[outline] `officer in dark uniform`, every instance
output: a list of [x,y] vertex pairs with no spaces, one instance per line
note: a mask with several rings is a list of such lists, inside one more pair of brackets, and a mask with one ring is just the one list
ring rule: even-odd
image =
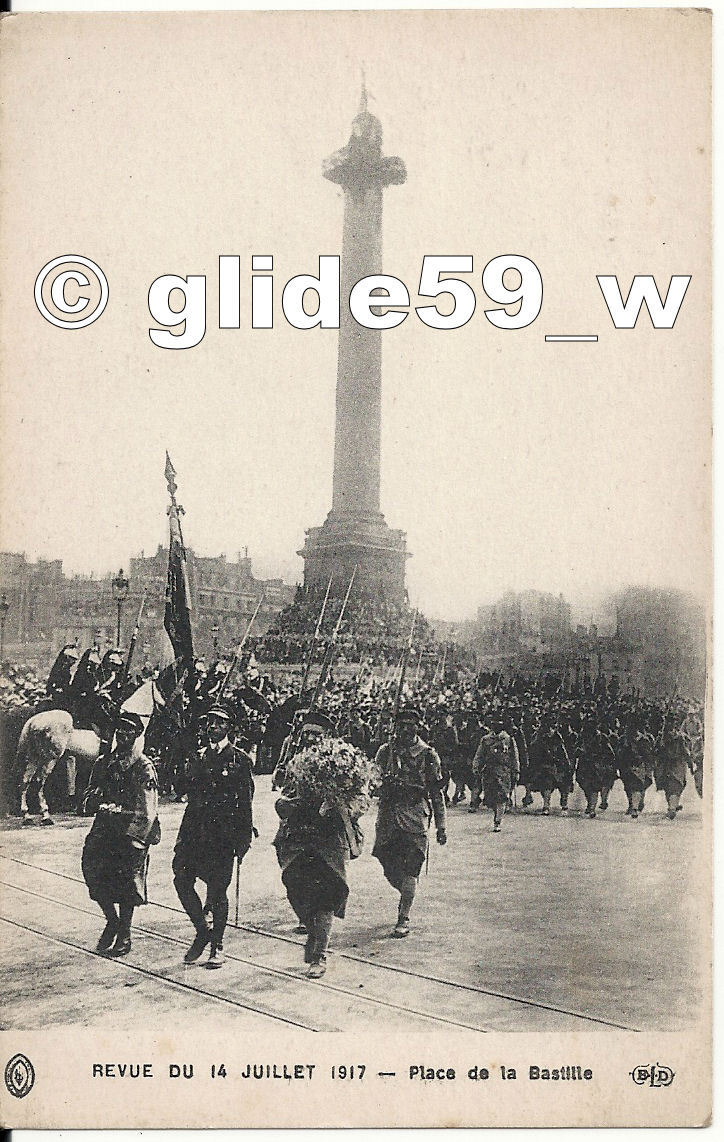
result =
[[85,842],[82,855],[82,870],[91,898],[98,903],[108,921],[95,950],[113,957],[126,956],[131,950],[131,924],[135,905],[147,903],[146,884],[149,846],[160,841],[160,826],[158,820],[158,781],[153,763],[135,746],[144,729],[142,719],[136,714],[122,712],[116,724],[115,749],[97,764],[88,796],[98,805],[94,822]]
[[[196,937],[184,957],[186,964],[197,961],[207,945],[211,944],[207,967],[218,968],[224,964],[223,939],[228,917],[227,891],[232,878],[235,857],[241,861],[249,848],[253,834],[252,805],[254,790],[251,760],[247,754],[229,741],[231,718],[227,708],[216,705],[210,708],[206,722],[207,746],[188,764],[186,779],[188,802],[178,834],[173,861],[174,884],[178,897],[196,929]],[[207,899],[204,907],[194,887],[198,878],[207,885]]]

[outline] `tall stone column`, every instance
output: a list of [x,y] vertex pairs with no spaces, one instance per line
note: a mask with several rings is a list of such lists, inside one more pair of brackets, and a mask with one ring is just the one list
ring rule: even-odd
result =
[[337,515],[373,518],[380,515],[381,359],[381,331],[361,327],[353,318],[346,303],[353,286],[362,278],[382,272],[382,203],[384,187],[406,181],[405,167],[400,157],[382,157],[382,133],[380,121],[367,110],[367,100],[364,91],[359,112],[354,120],[349,144],[330,157],[323,166],[324,177],[342,187],[345,195],[341,272],[342,309],[338,348],[333,496],[332,510]]
[[353,121],[349,143],[325,161],[323,176],[344,189],[344,215],[341,272],[341,316],[338,346],[335,435],[332,508],[323,526],[308,529],[302,554],[305,562],[305,587],[322,587],[333,574],[337,591],[345,585],[356,566],[358,589],[391,598],[403,599],[407,553],[404,532],[388,528],[380,509],[380,479],[382,332],[358,326],[348,309],[350,291],[359,279],[382,272],[382,211],[384,187],[406,182],[405,166],[400,158],[383,156],[381,122],[367,110],[367,97],[363,90],[359,112]]

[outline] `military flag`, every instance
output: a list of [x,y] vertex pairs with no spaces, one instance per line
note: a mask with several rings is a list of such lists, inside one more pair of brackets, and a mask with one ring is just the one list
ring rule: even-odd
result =
[[179,515],[184,511],[176,502],[176,473],[167,452],[165,474],[171,501],[168,511],[170,534],[164,621],[164,626],[173,648],[179,676],[182,671],[186,673],[187,693],[192,694],[194,682],[194,656],[191,620],[191,602],[188,578],[186,554]]

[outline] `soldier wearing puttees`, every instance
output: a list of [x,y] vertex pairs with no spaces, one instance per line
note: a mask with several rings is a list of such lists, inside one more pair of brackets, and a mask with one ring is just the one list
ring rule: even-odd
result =
[[381,746],[376,759],[381,772],[381,783],[375,842],[372,852],[381,862],[386,879],[400,894],[397,925],[393,934],[399,938],[409,935],[409,917],[421,868],[427,854],[427,835],[431,812],[434,817],[438,844],[444,845],[447,841],[445,805],[441,789],[442,781],[441,761],[436,751],[418,736],[419,712],[412,708],[404,708],[398,715],[397,733],[391,742]]
[[94,822],[85,842],[82,857],[82,870],[91,898],[99,904],[107,923],[95,949],[100,953],[115,957],[125,956],[131,951],[131,924],[135,905],[147,903],[146,884],[149,846],[160,841],[160,826],[158,820],[158,782],[154,764],[135,746],[144,729],[140,716],[125,712],[117,722],[115,747],[106,759],[101,760],[89,795],[99,802]]
[[475,780],[469,812],[475,812],[480,803],[480,794],[482,790],[485,806],[493,810],[494,816],[493,831],[500,832],[502,819],[509,799],[518,782],[520,770],[518,748],[513,738],[506,730],[502,718],[490,717],[489,728],[484,732],[473,761]]
[[[208,745],[187,765],[186,784],[188,803],[179,830],[173,860],[174,885],[178,896],[196,930],[196,937],[184,957],[186,964],[197,961],[207,945],[211,945],[207,967],[220,968],[224,962],[223,939],[228,917],[227,891],[232,879],[235,857],[240,863],[250,846],[253,834],[252,807],[254,788],[251,760],[247,754],[229,741],[230,714],[224,707],[212,706],[207,715],[206,730]],[[195,888],[197,878],[207,885],[207,900],[203,906]]]

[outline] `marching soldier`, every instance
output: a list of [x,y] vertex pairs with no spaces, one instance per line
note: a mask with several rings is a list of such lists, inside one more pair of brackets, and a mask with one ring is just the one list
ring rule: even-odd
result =
[[[325,732],[331,732],[332,724],[328,717],[320,711],[315,710],[297,711],[294,716],[289,734],[284,738],[279,755],[279,760],[272,777],[272,789],[278,788],[284,790],[287,783],[287,765],[296,754],[320,741]],[[282,820],[273,843],[276,849],[280,866],[284,871],[286,826],[284,815],[284,811],[280,812],[277,805],[277,811]],[[293,898],[288,894],[290,901],[299,921],[295,931],[300,934],[309,934],[306,910],[297,910]]]
[[[188,803],[179,829],[172,865],[176,892],[196,931],[196,935],[183,960],[189,964],[198,960],[207,946],[211,944],[207,967],[220,968],[225,961],[223,942],[229,909],[227,892],[232,879],[235,857],[240,863],[250,846],[253,834],[252,807],[254,787],[250,757],[228,740],[232,718],[224,706],[212,706],[207,714],[206,733],[208,744],[188,765],[185,787],[188,795]],[[195,888],[197,878],[207,885],[207,904],[203,906]]]
[[[345,803],[342,795],[333,801],[309,794],[287,777],[282,793],[275,806],[281,821],[274,843],[289,901],[308,937],[305,948],[305,962],[309,964],[308,977],[318,979],[326,972],[326,955],[334,917],[344,918],[349,891],[345,869],[349,858],[359,854],[360,838],[353,806]],[[313,744],[334,727],[321,711],[308,714],[302,728],[305,744]]]
[[562,737],[557,728],[554,714],[548,711],[543,717],[539,728],[531,742],[529,752],[529,773],[527,786],[528,796],[530,790],[541,792],[543,799],[542,815],[549,815],[552,791],[559,790],[561,813],[568,814],[568,799],[573,787],[573,767]]
[[435,822],[437,843],[444,846],[447,840],[445,806],[441,789],[442,779],[441,763],[437,752],[418,736],[420,716],[416,709],[408,707],[399,711],[396,733],[391,742],[381,746],[376,759],[381,772],[381,783],[375,842],[372,852],[381,862],[386,879],[400,894],[397,924],[392,935],[398,938],[408,937],[410,928],[409,917],[416,890],[418,877],[427,853],[427,832],[431,809]]
[[652,784],[654,765],[654,740],[651,734],[647,733],[641,719],[633,712],[629,718],[625,733],[622,739],[618,765],[619,772],[628,800],[627,814],[636,820],[643,809],[646,790]]
[[605,810],[607,806],[608,796],[617,776],[617,762],[615,753],[606,734],[601,729],[600,724],[592,717],[583,723],[579,760],[575,777],[586,797],[586,814],[591,819],[596,818],[599,793],[601,796],[601,809]]
[[131,951],[131,924],[136,905],[147,903],[146,884],[149,846],[160,841],[160,825],[158,819],[158,781],[153,763],[135,746],[145,727],[139,715],[122,712],[117,723],[114,749],[107,758],[99,762],[99,773],[90,796],[99,803],[94,822],[85,842],[82,857],[82,870],[91,898],[99,904],[107,922],[95,950],[115,958],[125,956]]
[[687,781],[688,753],[685,745],[683,731],[672,724],[671,720],[665,716],[660,738],[660,746],[656,760],[655,780],[657,789],[664,792],[667,800],[667,817],[673,821],[681,807],[680,800]]
[[502,819],[509,799],[518,782],[520,769],[518,750],[515,741],[505,728],[503,719],[499,717],[490,717],[489,722],[490,728],[483,736],[477,749],[473,763],[473,770],[476,775],[476,783],[468,812],[475,812],[480,803],[480,792],[482,788],[485,806],[493,810],[494,815],[493,832],[500,832]]

